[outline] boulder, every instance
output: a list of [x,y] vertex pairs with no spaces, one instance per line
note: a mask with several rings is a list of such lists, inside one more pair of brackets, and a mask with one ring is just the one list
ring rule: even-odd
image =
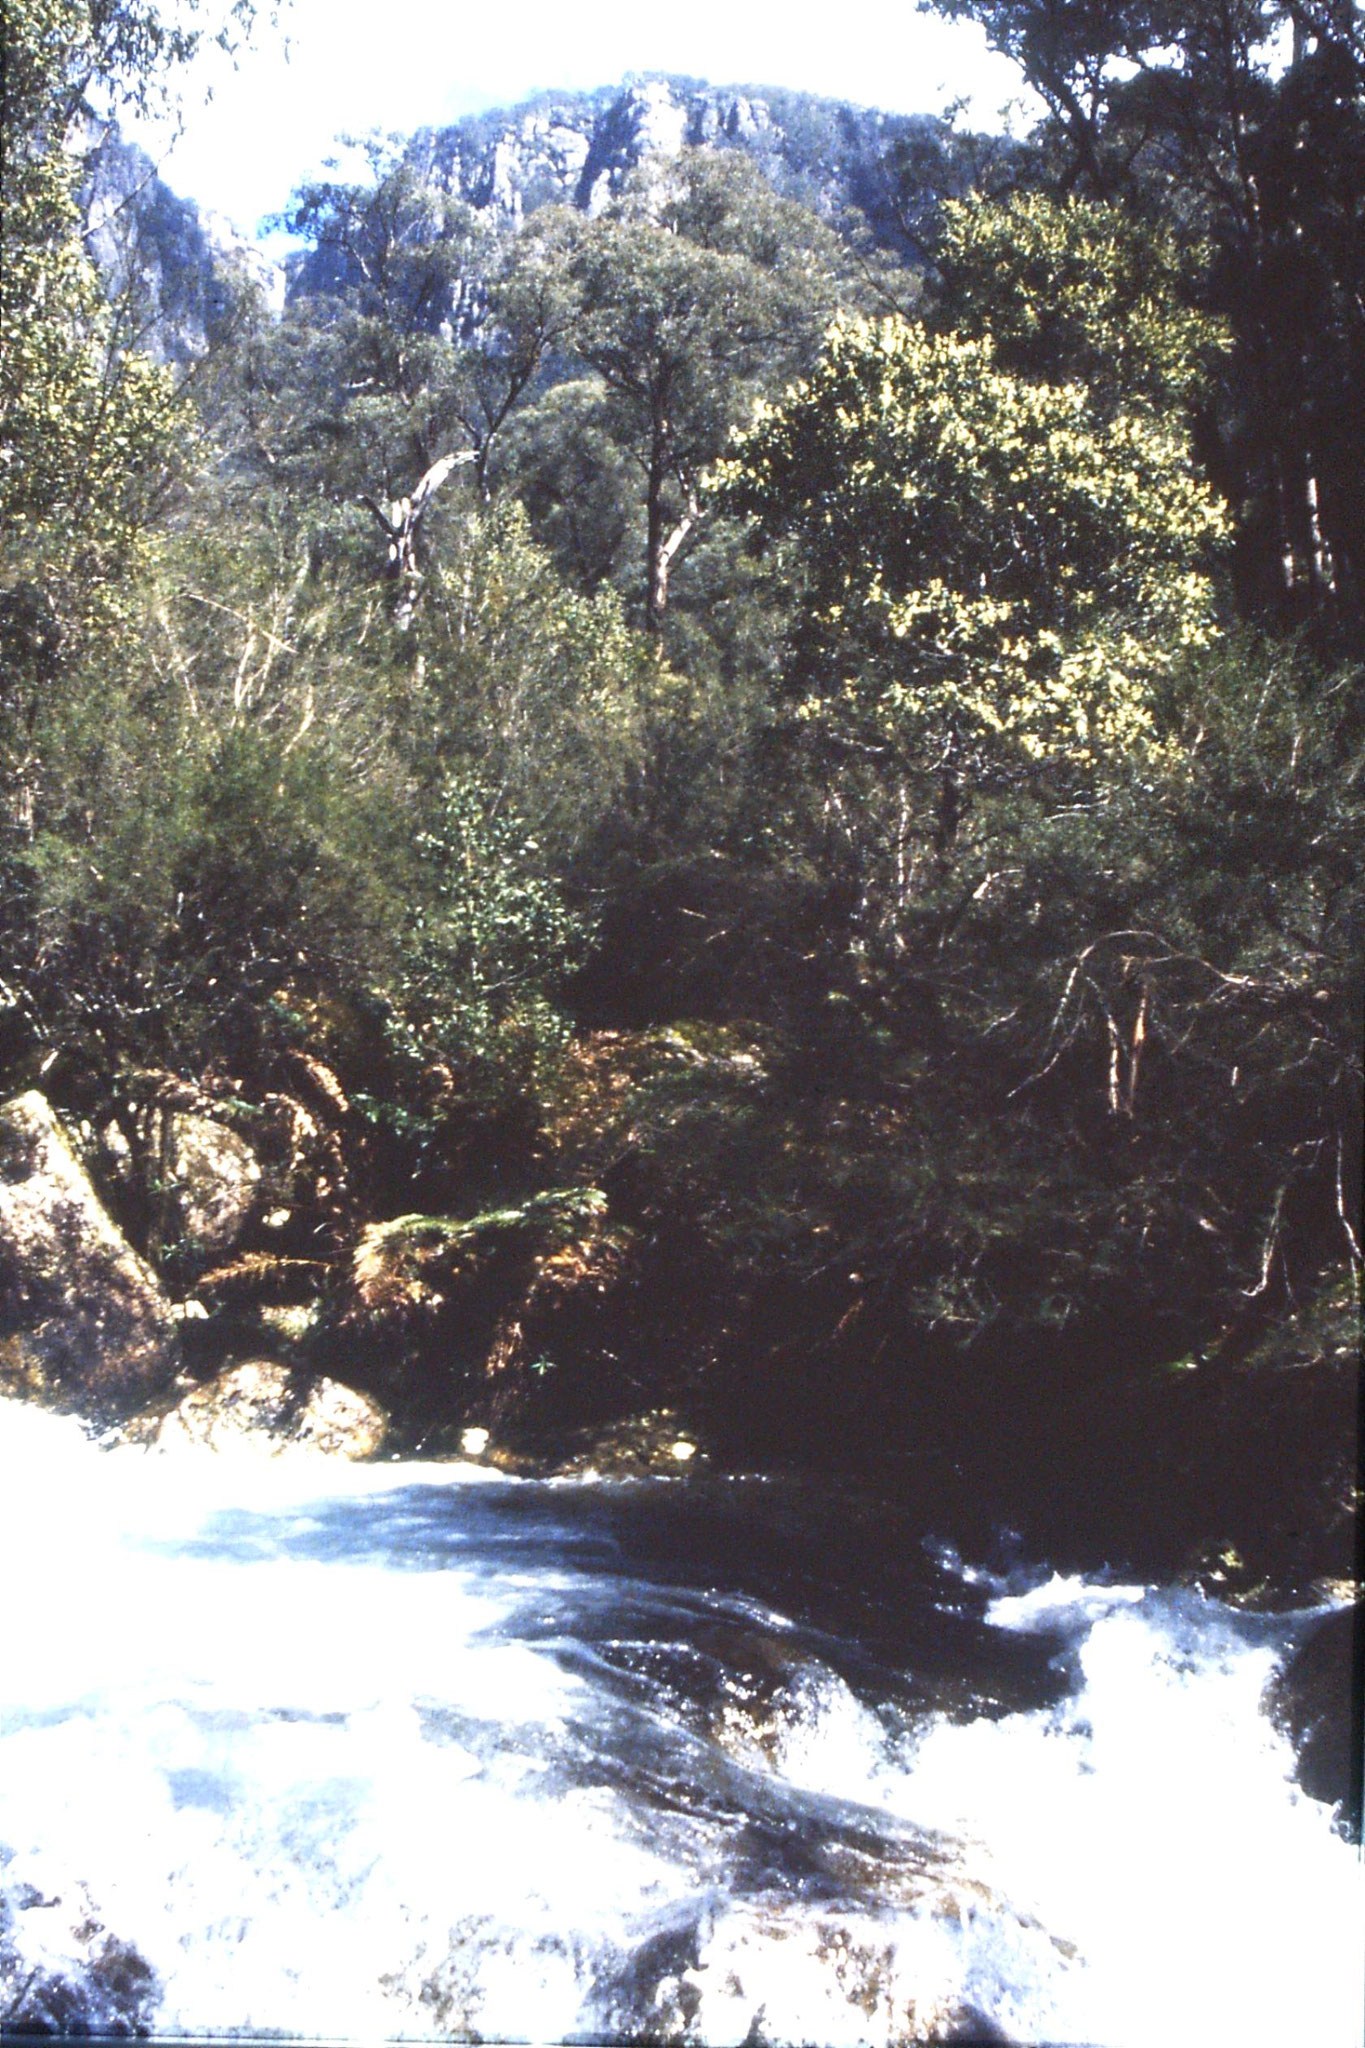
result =
[[591,1472],[610,1477],[634,1477],[649,1474],[690,1475],[709,1463],[706,1452],[699,1445],[692,1430],[682,1425],[675,1410],[664,1408],[573,1431],[569,1450],[556,1467],[562,1474]]
[[45,1097],[32,1090],[0,1106],[0,1389],[105,1423],[130,1414],[170,1384],[178,1368],[176,1324],[171,1305],[150,1268],[128,1244],[103,1207],[86,1172]]
[[1297,1781],[1308,1796],[1336,1808],[1336,1827],[1347,1839],[1360,1843],[1362,1759],[1358,1705],[1365,1633],[1365,1609],[1358,1602],[1338,1609],[1318,1622],[1268,1687],[1267,1703],[1273,1720],[1289,1737],[1297,1750]]
[[210,1382],[193,1390],[160,1422],[150,1441],[164,1450],[189,1443],[221,1450],[259,1448],[273,1455],[290,1448],[305,1447],[336,1457],[358,1460],[373,1456],[381,1448],[388,1422],[380,1406],[364,1394],[326,1377],[314,1378],[276,1361],[254,1360],[230,1366]]
[[170,1121],[169,1165],[179,1223],[184,1239],[194,1250],[218,1254],[230,1250],[238,1240],[257,1197],[262,1171],[250,1147],[237,1133],[208,1116],[178,1111]]

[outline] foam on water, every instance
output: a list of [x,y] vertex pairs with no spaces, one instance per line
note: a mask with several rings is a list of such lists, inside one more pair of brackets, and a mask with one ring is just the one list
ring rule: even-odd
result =
[[993,1879],[1014,1901],[1074,1942],[1088,1965],[1070,1981],[1063,2037],[1126,2044],[1360,2042],[1365,2025],[1365,1902],[1358,1854],[1332,1833],[1330,1812],[1292,1789],[1293,1751],[1259,1711],[1264,1687],[1285,1647],[1282,1630],[1203,1601],[1195,1594],[1053,1581],[1021,1596],[1001,1596],[988,1610],[995,1625],[1015,1629],[1054,1627],[1079,1679],[1072,1697],[1056,1712],[926,1731],[900,1792],[923,1822],[956,1828],[987,1847]]
[[[1195,1595],[1048,1577],[982,1586],[980,1574],[944,1572],[945,1607],[974,1575],[984,1635],[1004,1645],[1019,1634],[1057,1656],[1073,1678],[1061,1705],[1027,1712],[911,1713],[891,1693],[841,1676],[810,1632],[735,1589],[655,1584],[623,1548],[563,1517],[566,1490],[496,1479],[472,1466],[341,1466],[308,1452],[236,1460],[188,1447],[174,1456],[99,1450],[73,1424],[0,1402],[0,1540],[8,1563],[0,1652],[0,2018],[192,2033],[553,2040],[646,2033],[702,2042],[938,2039],[967,2012],[985,2016],[1008,2038],[1175,2048],[1180,2043],[1356,2048],[1362,2039],[1363,1925],[1359,1856],[1288,1780],[1294,1761],[1258,1708],[1295,1621],[1252,1620]],[[656,1676],[654,1652],[712,1654],[716,1622],[771,1646],[776,1676],[763,1702],[723,1680],[700,1706]]]

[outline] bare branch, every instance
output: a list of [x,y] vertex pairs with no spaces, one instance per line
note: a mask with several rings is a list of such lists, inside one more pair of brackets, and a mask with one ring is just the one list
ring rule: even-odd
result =
[[1254,1299],[1263,1294],[1268,1286],[1279,1234],[1283,1204],[1287,1189],[1285,1185],[1281,1185],[1276,1194],[1269,1226],[1263,1246],[1261,1272],[1258,1282],[1253,1288],[1240,1290],[1246,1299]]
[[1352,1264],[1359,1272],[1365,1265],[1360,1242],[1349,1220],[1344,1199],[1343,1178],[1343,1151],[1342,1138],[1338,1132],[1336,1151],[1336,1168],[1335,1185],[1337,1209],[1348,1244]]

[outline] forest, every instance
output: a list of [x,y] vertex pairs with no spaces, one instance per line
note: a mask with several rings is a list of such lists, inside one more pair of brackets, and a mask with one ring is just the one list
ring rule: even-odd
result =
[[[940,0],[1018,60],[1047,112],[1029,137],[1005,144],[929,122],[882,166],[904,232],[782,190],[738,147],[647,156],[595,212],[546,203],[512,225],[463,201],[415,143],[371,138],[366,176],[301,186],[284,218],[298,251],[278,316],[243,275],[187,361],[148,349],[147,281],[93,263],[82,200],[93,121],[170,96],[199,36],[249,32],[251,7],[170,17],[152,0],[4,0],[3,361],[0,365],[0,1095],[39,1088],[73,1133],[113,1218],[180,1305],[187,1373],[261,1355],[336,1375],[382,1402],[404,1447],[448,1455],[476,1428],[512,1469],[543,1469],[591,1442],[647,1459],[659,1429],[721,1468],[833,1470],[1043,1529],[1059,1559],[1097,1543],[1234,1585],[1351,1571],[1357,1538],[1365,772],[1365,24],[1353,0]],[[226,1251],[186,1229],[172,1140],[190,1111],[244,1139],[261,1175],[249,1220]]]

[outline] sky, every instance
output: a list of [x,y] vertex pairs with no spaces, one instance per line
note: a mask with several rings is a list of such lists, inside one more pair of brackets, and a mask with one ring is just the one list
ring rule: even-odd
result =
[[197,62],[182,82],[179,138],[164,125],[126,124],[157,160],[170,187],[253,232],[262,218],[284,206],[295,183],[321,169],[339,133],[407,132],[482,109],[513,104],[542,88],[586,88],[619,83],[626,73],[669,72],[725,83],[784,85],[897,112],[939,111],[957,97],[969,100],[965,117],[973,126],[997,128],[1003,107],[1023,97],[1015,67],[988,51],[977,29],[919,14],[912,0],[840,0],[801,11],[795,0],[680,0],[672,6],[542,0],[291,0],[277,28],[262,26],[234,69],[215,52]]

